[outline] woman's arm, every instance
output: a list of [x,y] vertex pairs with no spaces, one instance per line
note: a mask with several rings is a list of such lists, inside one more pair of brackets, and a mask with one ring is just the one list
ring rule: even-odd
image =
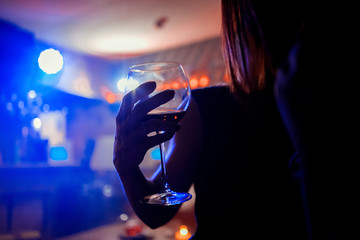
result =
[[[170,184],[172,189],[178,191],[186,191],[190,188],[195,170],[197,155],[200,149],[199,145],[201,142],[201,130],[200,117],[196,102],[191,100],[189,108],[185,116],[180,122],[181,130],[176,124],[158,120],[151,120],[143,124],[137,121],[147,114],[152,109],[172,98],[171,94],[168,96],[164,95],[154,100],[149,99],[143,102],[143,106],[138,107],[138,103],[134,108],[132,102],[135,102],[151,93],[155,87],[149,85],[141,86],[133,92],[128,97],[124,97],[123,104],[119,112],[117,119],[117,124],[116,139],[114,149],[114,164],[122,182],[128,199],[133,209],[139,218],[151,228],[159,227],[169,221],[176,213],[180,206],[173,206],[165,207],[145,204],[141,202],[145,196],[157,192],[161,189],[161,171],[157,171],[154,175],[151,180],[145,178],[139,167],[148,149],[170,139],[177,130],[174,138],[171,143],[172,148],[171,153],[167,155],[168,160],[166,166]],[[151,137],[145,133],[165,131],[165,133]],[[146,106],[151,105],[151,109],[139,110],[139,108],[144,108],[146,103]],[[136,116],[140,112],[142,117]]]

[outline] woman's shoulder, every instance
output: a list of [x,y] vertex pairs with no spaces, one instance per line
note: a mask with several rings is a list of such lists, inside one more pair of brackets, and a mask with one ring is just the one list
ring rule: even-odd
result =
[[232,124],[232,122],[245,122],[249,113],[249,107],[246,97],[240,96],[236,96],[232,91],[229,86],[223,85],[219,85],[200,89],[192,90],[192,98],[198,107],[198,111],[206,126],[210,126],[210,127],[214,125],[218,126],[222,124],[227,125]]
[[226,103],[231,96],[231,92],[228,86],[221,85],[219,86],[215,86],[203,88],[192,90],[191,94],[193,99],[194,99],[198,106],[201,114],[203,115],[208,112],[212,112],[216,111],[216,112],[221,109],[228,104],[226,104]]
[[208,87],[202,88],[198,88],[191,91],[193,97],[194,96],[195,98],[202,97],[215,97],[219,95],[219,94],[224,95],[230,95],[231,93],[230,87],[227,85],[217,85],[215,86]]
[[233,102],[237,100],[233,92],[231,91],[230,86],[226,85],[217,85],[215,86],[195,89],[191,91],[192,96],[196,101],[200,105],[204,104],[209,105],[209,103],[217,105],[229,102]]
[[236,106],[241,108],[241,105],[247,105],[246,102],[248,101],[245,93],[242,95],[236,95],[232,91],[229,85],[218,85],[204,88],[195,89],[191,91],[192,97],[196,102],[200,108],[211,108],[213,109],[217,107],[224,108],[222,109],[232,108]]

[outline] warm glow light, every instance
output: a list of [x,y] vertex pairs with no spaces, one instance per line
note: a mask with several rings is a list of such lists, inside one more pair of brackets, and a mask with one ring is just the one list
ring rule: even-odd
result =
[[193,89],[198,87],[198,82],[197,78],[193,77],[191,77],[189,83],[190,81],[190,88]]
[[140,51],[146,47],[147,46],[147,42],[142,38],[135,37],[131,36],[128,36],[124,34],[112,33],[105,33],[100,36],[92,39],[90,44],[92,48],[99,52],[104,53],[127,53],[130,51]]
[[182,225],[180,228],[180,234],[184,236],[188,234],[188,230],[186,226]]
[[209,83],[210,82],[209,77],[205,75],[206,76],[202,76],[199,80],[199,86],[202,87],[206,87]]
[[173,83],[171,84],[173,89],[179,89],[180,87],[180,86],[179,82],[173,81],[175,82],[171,82]]
[[64,61],[63,63],[63,58],[59,51],[51,48],[41,52],[38,59],[38,63],[41,70],[42,69],[45,73],[50,74],[55,74],[60,71],[63,67]]
[[107,102],[111,104],[115,102],[116,101],[116,97],[114,93],[110,92],[108,92],[107,94],[106,92],[105,98]]
[[171,87],[171,85],[167,83],[165,83],[164,85],[163,83],[163,88],[164,90],[172,88]]
[[225,73],[224,74],[224,80],[227,84],[228,83],[230,82],[230,78],[229,74]]
[[178,240],[188,240],[191,236],[191,235],[188,230],[186,225],[181,225],[179,231],[175,233],[175,239]]

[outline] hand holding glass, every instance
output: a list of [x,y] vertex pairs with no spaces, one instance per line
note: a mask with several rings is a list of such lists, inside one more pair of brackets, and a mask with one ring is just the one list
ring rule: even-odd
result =
[[[190,101],[190,89],[188,79],[181,65],[175,62],[157,62],[155,63],[149,63],[141,64],[130,67],[128,75],[126,91],[132,90],[136,85],[151,81],[156,82],[156,89],[147,97],[151,97],[165,90],[170,89],[174,90],[175,93],[173,99],[159,106],[148,113],[142,121],[145,122],[151,119],[159,119],[165,121],[174,121],[178,122],[184,116]],[[143,203],[167,206],[180,204],[191,199],[191,193],[175,192],[171,190],[167,180],[165,161],[164,143],[160,143],[161,164],[162,176],[161,180],[162,188],[160,192],[145,197]],[[161,134],[159,131],[157,134]]]

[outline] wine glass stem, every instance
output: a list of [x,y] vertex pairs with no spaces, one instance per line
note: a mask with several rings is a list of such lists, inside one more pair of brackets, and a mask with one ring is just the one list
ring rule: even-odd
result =
[[160,143],[162,144],[159,144],[161,160],[161,167],[162,175],[161,179],[162,189],[164,190],[168,189],[167,177],[165,163],[165,154],[164,149],[165,151],[164,143]]

